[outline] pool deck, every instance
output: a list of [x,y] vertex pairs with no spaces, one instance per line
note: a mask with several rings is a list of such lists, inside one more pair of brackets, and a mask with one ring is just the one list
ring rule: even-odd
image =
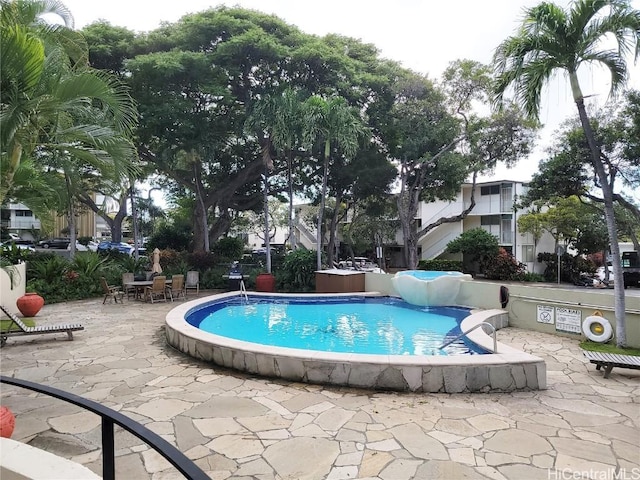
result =
[[[482,394],[425,394],[386,392],[322,386],[253,377],[192,359],[165,345],[165,314],[177,304],[130,302],[103,305],[101,298],[45,306],[36,318],[39,324],[77,322],[86,326],[70,343],[64,334],[10,338],[0,353],[0,373],[53,386],[100,402],[146,425],[174,444],[214,479],[376,479],[387,480],[480,478],[485,479],[635,478],[640,472],[640,371],[615,368],[607,380],[582,356],[576,339],[510,328],[499,330],[498,341],[545,359],[547,370],[547,390]],[[67,404],[12,387],[2,386],[1,399],[16,415],[16,429],[12,438],[77,461],[100,474],[100,423],[98,417]],[[116,432],[116,477],[154,480],[183,478],[165,461],[134,436]]]

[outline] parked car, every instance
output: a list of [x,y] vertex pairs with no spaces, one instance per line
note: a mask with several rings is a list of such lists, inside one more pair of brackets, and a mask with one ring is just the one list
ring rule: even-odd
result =
[[92,240],[88,242],[87,247],[89,251],[96,252],[99,244],[100,243]]
[[38,242],[38,246],[46,249],[49,248],[67,249],[70,243],[70,238],[66,237],[58,237],[49,239]]
[[14,247],[14,246],[20,249],[24,250],[28,250],[35,253],[35,246],[32,241],[28,240],[9,240],[4,242],[0,243],[0,248],[5,249],[5,248],[10,249]]
[[378,267],[379,266],[366,257],[355,257],[355,268],[351,259],[340,261],[338,264],[338,268],[342,269],[357,270],[366,272],[381,273],[385,273]]
[[104,241],[99,243],[97,247],[97,251],[101,251],[116,250],[122,253],[128,254],[130,255],[134,250],[133,246],[123,242],[118,242]]
[[[89,250],[88,247],[82,244],[76,240],[76,251],[80,252],[84,252]],[[70,242],[66,250],[70,251],[71,249]]]

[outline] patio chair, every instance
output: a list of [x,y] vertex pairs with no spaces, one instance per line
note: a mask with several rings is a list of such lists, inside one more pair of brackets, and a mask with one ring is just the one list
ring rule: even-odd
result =
[[122,274],[122,287],[124,292],[127,296],[128,300],[132,295],[134,299],[138,297],[138,292],[136,287],[132,285],[126,285],[136,280],[133,272],[128,272]]
[[123,299],[124,293],[118,286],[114,285],[108,285],[105,277],[101,277],[101,284],[103,291],[104,295],[103,304],[109,299],[113,299],[114,303],[118,303],[118,299],[120,299],[120,303],[123,303]]
[[[5,332],[4,331],[0,332],[0,346],[5,346],[8,336],[16,336],[40,334],[59,333],[63,332],[67,333],[69,340],[73,340],[73,331],[85,330],[83,326],[79,324],[61,324],[29,327],[19,318],[13,313],[7,310],[4,306],[0,305],[0,309],[12,320]],[[11,331],[13,325],[17,326],[19,330]]]
[[151,303],[154,303],[154,299],[162,298],[166,303],[167,299],[167,294],[166,276],[157,276],[153,278],[153,285],[145,287],[145,299],[150,299]]
[[185,299],[189,289],[196,290],[196,295],[200,294],[199,293],[199,271],[188,271],[187,273],[185,287]]
[[172,275],[172,284],[166,286],[167,290],[169,291],[170,295],[172,301],[178,298],[182,295],[183,299],[186,299],[186,292],[185,288],[184,275]]

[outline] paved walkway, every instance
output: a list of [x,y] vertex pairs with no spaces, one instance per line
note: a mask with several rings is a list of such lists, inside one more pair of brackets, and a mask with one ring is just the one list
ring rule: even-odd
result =
[[[546,359],[549,390],[503,394],[413,394],[344,389],[255,378],[195,361],[167,347],[163,335],[164,316],[172,304],[146,304],[130,301],[123,305],[103,304],[101,298],[47,306],[38,314],[39,323],[80,322],[87,327],[70,343],[63,334],[12,338],[0,352],[1,374],[50,385],[100,402],[135,419],[173,443],[214,479],[372,479],[395,480],[424,479],[625,479],[640,478],[640,371],[615,368],[606,381],[580,354],[577,340],[509,328],[499,331],[499,340]],[[75,460],[101,474],[99,418],[73,406],[9,386],[2,386],[1,401],[16,413],[16,428],[13,438]],[[182,478],[168,463],[134,436],[122,431],[116,433],[117,478],[160,480]]]

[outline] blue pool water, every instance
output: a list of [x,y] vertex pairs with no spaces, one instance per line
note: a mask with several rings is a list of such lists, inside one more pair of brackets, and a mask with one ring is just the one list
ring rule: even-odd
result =
[[445,276],[460,276],[464,275],[460,272],[452,271],[438,271],[416,270],[408,270],[404,271],[400,271],[395,274],[399,276],[406,275],[411,276],[421,280],[433,280],[433,279]]
[[448,355],[485,353],[478,348],[461,340],[441,350],[437,348],[460,333],[459,325],[461,320],[469,315],[469,309],[456,307],[419,307],[391,297],[327,297],[319,298],[250,296],[248,302],[240,297],[225,298],[188,313],[186,319],[190,324],[213,334],[244,341],[266,345],[318,351],[387,355]]

